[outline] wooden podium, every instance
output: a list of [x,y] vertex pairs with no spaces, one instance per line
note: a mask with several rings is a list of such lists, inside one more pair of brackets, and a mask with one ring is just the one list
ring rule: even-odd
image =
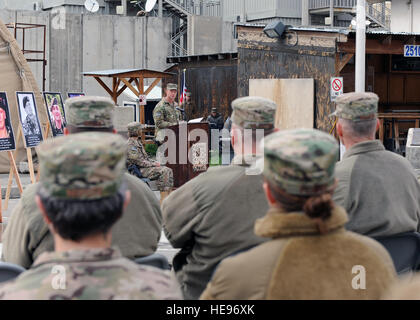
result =
[[[210,132],[208,123],[187,123],[168,127],[170,129],[175,133],[176,139],[176,146],[172,146],[165,151],[165,156],[169,158],[166,166],[173,170],[174,180],[174,187],[177,188],[181,186],[201,173],[207,171],[209,164],[209,144]],[[176,163],[171,163],[167,152],[176,152]],[[168,141],[167,137],[164,142]],[[203,132],[206,136],[202,136]]]

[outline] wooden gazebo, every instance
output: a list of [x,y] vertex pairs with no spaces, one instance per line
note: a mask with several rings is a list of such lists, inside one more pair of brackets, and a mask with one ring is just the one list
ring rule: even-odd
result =
[[[156,85],[164,78],[170,78],[175,74],[144,69],[111,69],[113,70],[108,70],[85,72],[82,74],[85,76],[90,76],[95,78],[100,85],[104,88],[117,105],[117,98],[123,93],[126,88],[128,88],[138,97],[143,95],[147,96]],[[143,104],[140,108],[140,123],[145,124],[145,112]],[[144,79],[155,79],[145,92],[144,90]],[[101,78],[112,78],[112,88],[109,88]],[[121,83],[125,84],[119,89]]]

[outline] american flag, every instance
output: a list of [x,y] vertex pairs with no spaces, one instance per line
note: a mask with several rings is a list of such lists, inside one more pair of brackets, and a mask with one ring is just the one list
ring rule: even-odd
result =
[[182,104],[185,98],[187,91],[186,83],[186,79],[185,75],[186,69],[184,69],[183,72],[182,76],[181,81],[182,92],[180,96],[180,103]]

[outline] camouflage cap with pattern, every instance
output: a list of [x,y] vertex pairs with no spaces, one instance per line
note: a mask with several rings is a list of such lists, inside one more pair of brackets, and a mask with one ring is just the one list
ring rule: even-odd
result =
[[177,84],[173,83],[168,83],[166,88],[169,90],[177,90],[178,88]]
[[371,120],[375,119],[378,109],[378,104],[379,98],[375,93],[367,92],[353,92],[349,93],[346,93],[340,96],[336,100],[336,111],[329,116],[336,116],[340,118],[355,121],[360,121]]
[[130,136],[132,134],[136,135],[137,134],[139,130],[143,129],[145,127],[139,122],[132,122],[127,125],[128,134],[129,132]]
[[49,196],[60,199],[89,200],[93,200],[112,196],[116,194],[122,185],[126,161],[126,141],[120,136],[116,134],[97,132],[84,132],[47,140],[37,147],[37,153],[39,157],[40,173],[40,184],[42,192]]
[[232,114],[231,118],[233,123],[245,129],[270,129],[274,128],[274,119],[277,106],[274,102],[268,99],[260,97],[254,96],[244,97],[235,99],[232,103]]
[[113,120],[115,105],[112,99],[104,97],[90,96],[81,96],[79,97],[70,98],[65,101],[65,111],[67,123],[76,127],[106,128],[113,128]]
[[267,136],[264,140],[264,168],[263,175],[270,181],[288,193],[294,195],[315,195],[324,193],[335,184],[334,173],[335,164],[338,159],[338,153],[339,147],[337,142],[334,137],[324,132],[314,129],[296,129],[275,132]]

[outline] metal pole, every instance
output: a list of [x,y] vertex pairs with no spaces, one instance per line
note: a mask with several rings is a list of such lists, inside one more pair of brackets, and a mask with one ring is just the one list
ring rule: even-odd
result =
[[330,23],[331,27],[334,27],[334,0],[330,0],[330,8],[329,13],[331,21]]
[[356,36],[356,54],[355,77],[355,92],[365,92],[365,66],[366,28],[366,13],[365,9],[366,1],[364,0],[357,0],[357,13]]
[[304,26],[308,26],[310,25],[309,20],[309,5],[308,1],[310,0],[302,0],[302,25]]
[[163,3],[162,5],[163,0],[157,0],[159,1],[158,4],[158,15],[161,19],[163,16]]

